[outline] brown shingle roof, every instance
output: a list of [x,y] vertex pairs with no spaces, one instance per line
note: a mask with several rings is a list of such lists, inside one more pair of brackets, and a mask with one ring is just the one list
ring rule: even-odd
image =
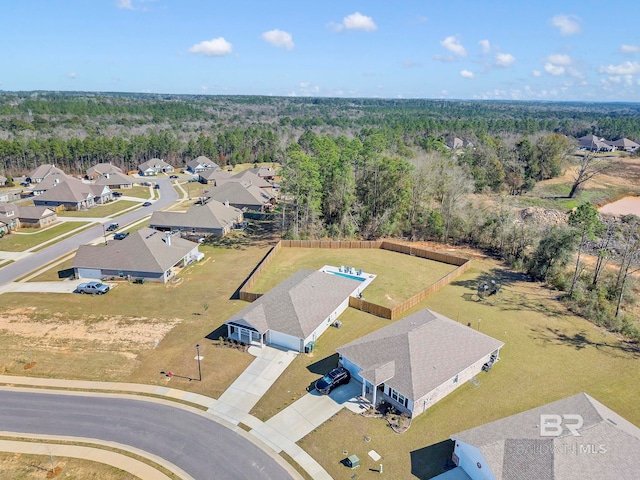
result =
[[[435,388],[501,347],[504,343],[435,312],[425,309],[400,320],[336,349],[336,351],[362,368],[361,376],[373,383],[379,375],[383,376],[391,371],[389,366],[383,371],[378,370],[393,361],[395,374],[384,383],[415,400],[421,398]],[[375,378],[367,376],[375,374]]]
[[203,192],[204,196],[218,201],[222,203],[228,202],[234,205],[249,205],[259,207],[268,203],[273,197],[264,190],[254,185],[246,184],[242,182],[229,182],[222,185],[209,188]]

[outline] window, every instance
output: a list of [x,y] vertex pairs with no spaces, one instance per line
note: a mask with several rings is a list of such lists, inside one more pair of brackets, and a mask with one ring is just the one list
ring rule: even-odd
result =
[[400,393],[395,390],[391,388],[390,389],[390,395],[392,399],[393,399],[402,405],[406,407],[408,403],[408,398],[407,398]]

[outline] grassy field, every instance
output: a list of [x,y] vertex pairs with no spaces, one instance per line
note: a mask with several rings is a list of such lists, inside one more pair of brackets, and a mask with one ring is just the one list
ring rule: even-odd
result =
[[[467,324],[505,342],[500,360],[489,373],[482,372],[478,377],[479,385],[466,384],[416,418],[408,432],[396,435],[383,420],[366,418],[345,410],[300,441],[300,445],[325,467],[333,479],[349,478],[350,472],[338,462],[345,457],[343,451],[358,455],[362,462],[361,472],[379,466],[366,455],[372,448],[381,455],[385,470],[378,478],[429,478],[440,473],[442,463],[452,451],[452,444],[447,440],[451,434],[584,391],[605,404],[635,424],[640,426],[640,408],[637,401],[637,380],[640,376],[640,350],[582,319],[569,314],[554,298],[556,294],[505,270],[497,262],[474,260],[474,266],[459,279],[419,305],[416,310],[427,307]],[[479,278],[501,278],[504,286],[501,298],[492,297],[490,302],[478,301],[473,293]],[[326,340],[323,335],[318,347]]]
[[[244,302],[231,299],[238,287],[266,252],[265,248],[230,249],[201,247],[207,256],[201,263],[189,266],[180,273],[178,283],[137,285],[120,282],[105,296],[66,295],[63,302],[58,294],[32,294],[10,293],[2,295],[4,317],[0,311],[0,330],[4,330],[0,340],[0,372],[11,374],[95,380],[131,381],[166,386],[167,380],[159,371],[171,370],[178,375],[196,376],[195,345],[199,343],[202,357],[203,382],[190,382],[176,378],[170,380],[176,387],[205,394],[217,398],[254,358],[247,353],[217,346],[217,338],[227,330],[219,328],[227,318],[245,306]],[[96,336],[112,330],[119,332],[112,341]],[[37,362],[33,368],[25,370],[24,366],[31,362]],[[65,265],[52,269],[56,271]]]
[[300,269],[318,269],[325,265],[348,266],[378,275],[376,279],[364,290],[363,296],[366,300],[386,306],[392,307],[408,299],[455,269],[455,266],[380,249],[334,249],[281,248],[269,266],[260,276],[251,291],[264,293]]
[[17,252],[23,251],[36,246],[43,242],[47,241],[59,236],[64,235],[71,231],[87,225],[89,222],[77,222],[65,222],[43,230],[33,229],[23,229],[18,233],[14,233],[7,235],[0,239],[0,250],[6,251]]
[[118,190],[124,195],[122,196],[127,196],[134,197],[146,200],[146,199],[153,198],[153,191],[150,195],[150,187],[146,186],[134,186],[129,189],[124,189]]
[[[96,462],[76,458],[54,457],[54,466],[59,472],[56,478],[91,480],[134,480],[138,477],[111,466]],[[0,452],[0,466],[1,478],[9,480],[38,480],[48,478],[46,474],[52,470],[51,457],[47,455],[36,455]]]
[[90,218],[97,217],[106,217],[111,216],[138,204],[138,202],[126,200],[118,200],[116,201],[107,203],[107,204],[94,207],[87,210],[75,211],[66,211],[60,212],[59,216],[66,217]]

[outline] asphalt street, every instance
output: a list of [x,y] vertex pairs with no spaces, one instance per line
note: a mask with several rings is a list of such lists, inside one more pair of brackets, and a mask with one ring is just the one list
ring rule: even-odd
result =
[[[12,282],[30,272],[37,269],[58,258],[103,235],[103,226],[96,226],[65,239],[0,269],[0,286]],[[142,207],[118,217],[117,221],[122,226],[139,219],[171,204],[178,199],[178,194],[168,178],[153,178],[160,186],[160,198],[147,207]]]
[[262,480],[292,479],[291,475],[269,455],[242,436],[212,420],[184,410],[143,400],[30,392],[20,392],[1,390],[0,395],[0,431],[93,438],[125,444],[159,456],[181,468],[197,480]]

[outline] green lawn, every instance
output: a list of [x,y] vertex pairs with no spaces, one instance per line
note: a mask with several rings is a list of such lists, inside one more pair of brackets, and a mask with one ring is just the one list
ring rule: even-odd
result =
[[107,204],[94,207],[87,210],[75,211],[64,211],[59,213],[59,216],[64,217],[90,218],[99,217],[106,217],[111,216],[138,204],[138,202],[126,200],[118,200],[116,201],[107,203]]
[[[474,260],[473,267],[455,282],[429,298],[413,311],[427,307],[467,324],[505,342],[500,360],[489,373],[482,372],[478,377],[479,386],[464,385],[415,419],[409,431],[401,435],[393,433],[383,420],[365,418],[345,410],[300,441],[300,446],[318,460],[334,479],[347,478],[351,473],[338,462],[345,457],[343,451],[358,455],[362,462],[361,472],[379,466],[366,455],[372,448],[381,455],[385,470],[378,478],[429,478],[440,473],[442,463],[453,449],[448,439],[451,434],[584,391],[634,423],[640,426],[640,409],[637,402],[637,382],[640,377],[640,351],[583,319],[570,315],[554,298],[556,294],[535,283],[525,282],[504,270],[495,262]],[[477,302],[472,294],[480,275],[501,276],[504,284],[502,298],[492,298],[490,302]],[[324,335],[316,346],[322,347]],[[365,436],[370,438],[370,442],[363,441]],[[367,322],[368,317],[356,321]]]
[[23,251],[36,246],[43,242],[47,241],[59,236],[64,235],[71,231],[88,225],[88,222],[77,222],[65,222],[45,229],[41,231],[37,229],[23,229],[19,231],[21,233],[13,233],[5,236],[0,239],[0,250],[5,251],[18,252]]
[[146,200],[146,199],[153,198],[150,194],[150,187],[146,186],[134,186],[129,189],[124,189],[118,190],[124,195],[122,196],[127,196],[139,198]]
[[392,307],[410,298],[455,269],[455,266],[381,249],[321,249],[299,248],[280,248],[275,257],[250,290],[255,292],[264,293],[300,269],[318,269],[325,265],[350,266],[368,273],[376,274],[377,278],[364,290],[363,296],[366,300],[386,306]]

